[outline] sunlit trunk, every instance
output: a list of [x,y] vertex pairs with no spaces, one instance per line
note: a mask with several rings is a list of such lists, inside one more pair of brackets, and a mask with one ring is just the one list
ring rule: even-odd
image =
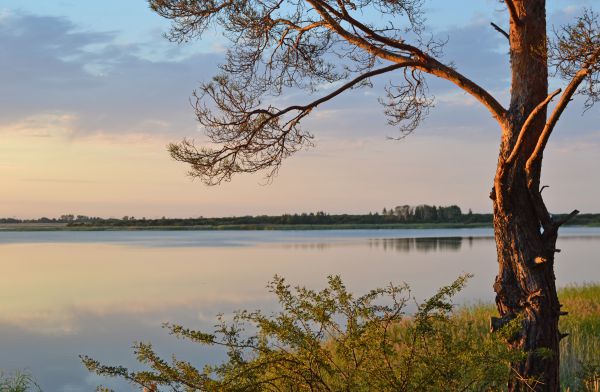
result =
[[[559,386],[559,338],[558,323],[560,308],[555,287],[554,264],[555,234],[547,237],[542,234],[526,183],[526,176],[517,171],[514,176],[501,192],[504,196],[501,203],[494,201],[494,226],[499,266],[499,271],[494,287],[497,294],[496,303],[503,320],[495,320],[500,324],[515,317],[523,317],[523,330],[511,343],[514,347],[524,350],[527,354],[526,360],[512,365],[512,380],[508,390],[515,391],[557,391]],[[520,379],[537,379],[538,383],[529,382],[527,387]]]
[[554,260],[557,228],[553,224],[541,196],[540,182],[541,164],[537,163],[526,170],[526,163],[534,149],[546,121],[546,109],[542,111],[522,138],[522,145],[513,159],[509,161],[522,127],[529,113],[548,96],[547,81],[546,17],[544,0],[514,0],[520,23],[511,22],[510,35],[512,81],[511,103],[503,134],[497,171],[492,194],[494,213],[494,225],[499,271],[494,286],[497,295],[496,302],[501,318],[493,320],[493,327],[498,327],[515,317],[522,318],[522,331],[509,343],[515,347],[523,350],[528,354],[524,361],[512,364],[512,376],[509,391],[557,391],[559,387],[559,339],[558,323],[560,308],[555,287]]

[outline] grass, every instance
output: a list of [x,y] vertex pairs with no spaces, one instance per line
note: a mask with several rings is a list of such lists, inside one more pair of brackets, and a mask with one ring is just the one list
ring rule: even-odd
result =
[[[563,385],[567,386],[576,386],[577,375],[583,374],[597,386],[587,389],[591,391],[600,391],[600,352],[600,285],[585,284],[587,285],[572,286],[561,289],[559,296],[564,310],[569,312],[568,316],[561,318],[560,330],[571,334],[561,342],[561,373],[563,377]],[[572,390],[579,390],[576,387]]]
[[15,371],[17,372],[7,374],[0,371],[0,392],[28,392],[41,391],[41,390],[33,378],[29,373],[20,371]]
[[[561,318],[559,328],[561,332],[570,334],[561,341],[560,349],[561,361],[561,378],[562,390],[600,392],[600,284],[584,284],[568,286],[559,290],[559,300],[563,305],[562,310],[567,311],[568,315]],[[473,323],[481,333],[488,333],[490,316],[497,315],[494,305],[482,303],[460,309],[456,315],[465,323]]]

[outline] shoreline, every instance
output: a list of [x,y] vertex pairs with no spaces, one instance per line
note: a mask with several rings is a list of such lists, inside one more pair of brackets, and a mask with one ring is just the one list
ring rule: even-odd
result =
[[397,224],[296,224],[292,225],[262,224],[203,225],[163,225],[141,226],[69,226],[63,223],[49,224],[37,224],[15,223],[13,224],[0,224],[0,232],[24,232],[47,231],[228,231],[232,230],[247,231],[286,231],[299,230],[303,231],[316,230],[364,230],[407,229],[450,229],[473,228],[491,228],[492,224],[472,223],[419,223]]
[[[164,231],[277,231],[344,230],[375,230],[398,229],[460,229],[483,228],[492,228],[492,224],[478,223],[415,223],[393,224],[297,224],[293,225],[253,224],[209,225],[164,225],[142,226],[69,226],[63,223],[45,224],[13,223],[9,224],[0,224],[0,233],[7,232],[72,231],[72,232],[85,231]],[[573,227],[599,227],[599,225],[576,225],[567,225]]]

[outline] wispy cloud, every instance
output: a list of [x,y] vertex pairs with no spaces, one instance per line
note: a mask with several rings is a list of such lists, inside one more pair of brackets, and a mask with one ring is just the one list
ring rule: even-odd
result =
[[28,116],[11,123],[0,124],[0,132],[25,136],[42,137],[66,137],[74,132],[74,124],[77,120],[77,116],[67,113],[53,113],[40,113]]
[[[221,55],[208,53],[191,55],[171,61],[154,61],[146,59],[141,55],[143,48],[139,45],[122,45],[115,42],[116,32],[84,32],[64,18],[7,13],[0,20],[0,84],[2,91],[0,98],[0,125],[4,128],[11,124],[22,123],[52,115],[67,113],[71,118],[70,127],[74,136],[96,133],[141,133],[182,135],[190,132],[196,126],[190,108],[188,98],[199,80],[212,74]],[[51,128],[56,124],[53,120],[47,125]]]

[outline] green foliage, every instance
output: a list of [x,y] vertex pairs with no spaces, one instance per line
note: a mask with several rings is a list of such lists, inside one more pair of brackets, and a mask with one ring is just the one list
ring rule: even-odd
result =
[[[570,334],[561,341],[561,374],[563,386],[569,386],[575,391],[600,391],[600,342],[598,338],[600,334],[600,285],[579,285],[567,287],[559,291],[559,299],[563,305],[562,310],[568,311],[568,315],[561,317],[559,327],[561,331]],[[596,389],[591,389],[590,385],[596,385]]]
[[269,316],[260,311],[240,311],[228,322],[221,315],[213,333],[198,332],[178,325],[165,325],[177,337],[202,345],[223,346],[227,351],[227,362],[198,369],[191,363],[175,358],[167,362],[157,355],[150,344],[136,343],[135,350],[138,360],[150,369],[137,373],[120,366],[106,366],[88,357],[82,357],[85,367],[99,375],[125,378],[131,382],[149,389],[162,387],[187,391],[408,391],[483,391],[502,390],[509,377],[509,362],[521,358],[522,353],[510,351],[503,343],[504,338],[513,334],[519,323],[513,323],[500,334],[481,333],[478,322],[467,322],[455,313],[451,298],[464,286],[468,276],[462,276],[450,285],[442,288],[431,298],[418,306],[416,313],[409,318],[405,313],[407,304],[411,297],[409,287],[390,285],[356,297],[349,292],[339,277],[329,277],[327,289],[316,291],[301,287],[290,288],[283,278],[277,277],[268,286],[277,297],[282,310]]
[[[388,209],[381,213],[359,215],[341,214],[330,215],[321,211],[315,213],[285,214],[278,216],[249,216],[210,218],[201,217],[195,218],[172,218],[150,219],[127,216],[122,219],[91,217],[77,215],[74,219],[70,219],[71,215],[65,215],[58,219],[43,218],[26,220],[11,218],[0,218],[0,229],[15,231],[64,230],[128,230],[132,229],[145,230],[275,230],[348,229],[447,228],[492,227],[492,214],[468,213],[464,215],[458,206],[439,207],[424,205],[413,207],[406,205]],[[600,226],[600,214],[579,214],[569,221],[566,225],[596,227]],[[568,214],[552,214],[558,220],[565,218]]]
[[[558,293],[563,310],[568,312],[567,316],[560,317],[559,330],[570,335],[562,339],[560,345],[560,366],[561,390],[570,391],[591,391],[600,392],[600,342],[598,338],[600,334],[600,284],[586,284],[584,285],[573,285],[560,289]],[[459,323],[471,323],[475,326],[478,333],[486,333],[489,327],[488,321],[490,317],[496,314],[495,306],[489,304],[478,304],[478,305],[462,308],[454,314],[460,319]]]
[[13,373],[7,374],[0,371],[0,392],[26,392],[41,391],[41,390],[31,375],[25,372],[17,371]]
[[584,392],[596,392],[600,391],[600,362],[580,362],[580,368],[576,375],[579,382],[578,389]]

